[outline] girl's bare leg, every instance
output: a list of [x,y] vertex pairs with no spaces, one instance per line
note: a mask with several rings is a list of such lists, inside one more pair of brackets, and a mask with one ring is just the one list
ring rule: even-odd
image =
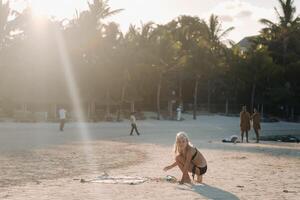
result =
[[203,176],[201,175],[197,175],[197,181],[198,183],[202,183],[203,179]]
[[195,174],[197,175],[197,179],[196,182],[198,183],[202,183],[203,177],[203,176],[198,174],[200,174],[200,169],[197,167],[195,170]]
[[[176,162],[178,166],[182,172],[183,173],[184,167],[184,162],[185,162],[183,157],[181,156],[176,156]],[[191,183],[191,180],[188,174],[186,175],[183,174],[183,179],[182,180],[182,181],[187,183]]]

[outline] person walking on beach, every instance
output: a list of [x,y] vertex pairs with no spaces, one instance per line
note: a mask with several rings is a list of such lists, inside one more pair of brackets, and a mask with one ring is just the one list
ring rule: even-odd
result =
[[243,106],[242,109],[242,111],[240,113],[240,121],[241,137],[241,141],[243,144],[244,132],[246,133],[246,140],[247,144],[249,142],[248,139],[248,132],[250,129],[250,118],[251,118],[249,113],[247,112],[246,107],[247,106]]
[[206,160],[200,151],[190,143],[188,137],[185,132],[179,132],[176,136],[176,140],[174,146],[175,156],[175,161],[172,165],[167,166],[162,170],[167,171],[171,169],[176,166],[178,166],[182,173],[182,177],[179,183],[181,184],[186,183],[191,183],[191,180],[188,172],[192,173],[193,180],[196,173],[197,177],[197,181],[198,183],[202,183],[203,179],[203,175],[206,173],[207,169],[207,164]]
[[133,135],[133,130],[136,130],[134,131],[138,134],[136,135],[140,135],[139,131],[138,131],[136,123],[135,112],[131,112],[130,118],[131,124],[131,128],[132,126],[131,130],[130,135]]
[[256,142],[259,143],[259,130],[261,129],[260,122],[260,115],[254,107],[254,112],[252,116],[251,117],[253,124],[253,128],[255,132],[256,136]]
[[64,129],[65,122],[66,118],[66,111],[62,106],[59,110],[59,114],[60,124],[60,131],[63,131]]

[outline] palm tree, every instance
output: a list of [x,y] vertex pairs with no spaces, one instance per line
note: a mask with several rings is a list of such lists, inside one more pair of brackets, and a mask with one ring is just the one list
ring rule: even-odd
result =
[[212,14],[209,19],[209,22],[207,23],[205,22],[207,30],[206,30],[208,35],[208,39],[213,49],[211,50],[214,50],[223,47],[222,41],[234,28],[235,27],[230,27],[225,30],[222,29],[222,25],[220,21],[219,20],[218,16]]
[[91,18],[94,24],[96,24],[99,26],[96,28],[101,28],[101,24],[104,23],[100,20],[103,20],[113,15],[120,13],[124,9],[119,9],[111,10],[111,8],[108,4],[108,0],[93,0],[92,3],[88,1],[89,13],[91,14]]
[[300,27],[300,18],[299,16],[295,16],[296,12],[296,8],[294,5],[294,0],[278,0],[281,10],[282,14],[280,14],[280,12],[276,7],[274,8],[277,16],[279,20],[278,22],[273,22],[267,19],[262,19],[259,21],[267,27],[262,30],[263,37],[264,36],[268,41],[275,40],[280,40],[282,44],[282,62],[285,66],[286,62],[286,57],[288,48],[289,38],[290,33],[296,30]]
[[176,45],[176,42],[172,36],[172,35],[168,29],[168,27],[166,26],[159,25],[154,31],[153,37],[152,42],[153,40],[153,49],[155,53],[153,55],[153,61],[152,66],[156,68],[158,77],[157,88],[156,100],[157,108],[157,118],[159,121],[160,117],[160,102],[162,85],[164,76],[178,68],[178,53],[180,49],[180,46]]
[[182,105],[182,80],[183,73],[187,74],[186,70],[181,70],[193,64],[193,72],[197,71],[197,73],[192,73],[192,76],[195,78],[195,85],[194,96],[194,119],[196,119],[197,99],[197,95],[199,76],[200,71],[194,70],[203,67],[199,63],[195,63],[191,64],[191,59],[192,60],[198,56],[195,56],[195,51],[197,51],[199,42],[203,41],[204,31],[204,27],[201,21],[198,17],[194,17],[188,16],[183,15],[172,21],[167,25],[171,32],[174,38],[176,46],[179,48],[177,55],[176,54],[177,60],[177,68],[179,72],[179,97],[180,105]]
[[199,38],[191,48],[191,50],[190,55],[186,63],[188,67],[190,72],[193,74],[193,78],[195,82],[193,96],[194,100],[193,109],[193,119],[197,119],[197,113],[198,91],[199,83],[201,79],[204,79],[207,74],[207,69],[211,64],[211,60],[213,59],[210,55],[209,53],[207,44],[203,38]]
[[[2,68],[5,64],[6,61],[10,62],[9,61],[9,59],[6,59],[4,54],[4,50],[5,50],[7,46],[7,42],[10,36],[10,32],[11,30],[9,24],[8,18],[10,14],[9,1],[6,2],[6,3],[1,0],[0,1],[0,61],[1,59],[0,68],[1,72],[0,79],[1,85],[5,85],[3,83],[3,77],[1,76],[3,73],[3,68]],[[11,115],[11,109],[5,109],[8,111],[5,113],[10,113]],[[1,90],[0,96],[3,96],[3,91]],[[4,107],[8,108],[11,106],[5,106]]]
[[264,19],[264,18],[260,20],[261,23],[267,26],[264,30],[271,30],[272,32],[275,30],[279,30],[283,28],[287,28],[292,27],[296,25],[298,25],[300,19],[299,16],[295,17],[296,12],[296,8],[294,5],[294,0],[285,0],[287,1],[282,0],[278,0],[280,4],[281,10],[283,15],[282,16],[276,7],[274,8],[277,16],[279,20],[279,22],[273,22],[267,19]]
[[212,14],[209,19],[208,23],[204,22],[206,26],[206,31],[207,37],[210,47],[210,53],[212,57],[212,61],[211,66],[206,69],[208,69],[207,76],[208,76],[207,89],[208,94],[207,99],[208,111],[210,111],[210,109],[211,91],[214,84],[213,82],[212,84],[212,77],[217,68],[219,64],[220,58],[224,57],[224,50],[226,47],[222,42],[223,38],[228,35],[228,33],[234,29],[234,27],[230,27],[225,30],[222,29],[222,25],[218,18],[219,17]]
[[[106,87],[106,103],[107,111],[106,116],[110,116],[111,115],[110,110],[110,106],[109,102],[113,100],[113,88],[119,87],[121,81],[119,77],[123,75],[122,72],[123,66],[122,68],[122,63],[120,59],[120,51],[121,43],[123,38],[122,33],[119,29],[118,25],[116,23],[112,22],[104,26],[104,31],[103,35],[101,48],[105,49],[105,52],[102,52],[102,56],[101,58],[103,67],[105,67],[105,70],[102,70],[101,74],[102,74],[104,82],[104,84]],[[119,117],[118,115],[118,121],[119,119],[120,115]]]
[[10,36],[10,31],[11,33],[12,28],[8,19],[11,13],[11,11],[9,6],[9,2],[8,0],[5,4],[3,1],[4,0],[0,0],[0,51],[5,47]]
[[151,57],[152,59],[151,50],[151,45],[152,45],[150,40],[152,36],[153,28],[153,22],[149,22],[145,24],[141,24],[141,27],[137,27],[131,24],[128,31],[125,35],[120,42],[119,50],[120,54],[120,74],[118,78],[123,77],[119,80],[121,80],[121,98],[120,113],[122,112],[125,101],[131,103],[131,111],[134,111],[135,103],[141,100],[143,93],[150,94],[148,89],[146,93],[145,87],[147,87],[145,83],[148,77],[147,75],[147,66],[151,66]]
[[289,92],[289,95],[285,95],[284,103],[287,104],[289,103],[294,105],[293,100],[298,92],[297,91],[298,79],[294,75],[298,73],[293,66],[297,66],[297,60],[299,60],[299,53],[297,46],[300,27],[300,17],[296,15],[296,8],[294,5],[294,0],[278,0],[280,7],[279,11],[275,6],[275,10],[278,20],[277,22],[273,22],[267,19],[261,19],[260,22],[267,26],[261,30],[262,36],[262,42],[267,45],[276,64],[282,65],[284,72],[284,79],[280,86],[283,90],[288,88]]
[[[108,60],[112,55],[116,53],[115,50],[118,45],[121,34],[116,23],[105,23],[105,19],[122,11],[123,9],[112,10],[107,0],[93,0],[87,2],[89,9],[80,13],[76,12],[75,18],[69,22],[68,29],[67,27],[66,32],[70,37],[66,39],[69,41],[70,50],[75,53],[73,57],[79,57],[82,62],[75,62],[86,66],[86,74],[90,74],[90,79],[86,81],[88,89],[84,90],[88,93],[89,99],[89,103],[88,107],[90,111],[91,117],[95,112],[96,99],[100,98],[99,91],[105,84],[105,99],[110,98],[109,79],[112,75],[106,76],[104,75],[103,71],[108,72],[108,70],[103,70],[104,67],[107,68],[114,64],[109,60],[114,61],[113,59]],[[98,75],[103,76],[103,79],[99,79]],[[109,105],[107,103],[107,111],[109,112]],[[108,103],[108,100],[105,101]]]

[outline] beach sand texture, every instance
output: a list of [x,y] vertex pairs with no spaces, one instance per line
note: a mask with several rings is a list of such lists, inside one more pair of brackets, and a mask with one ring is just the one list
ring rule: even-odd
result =
[[[270,142],[243,144],[222,144],[215,134],[201,138],[192,133],[190,138],[192,142],[206,157],[208,164],[208,170],[204,177],[204,184],[182,185],[165,181],[164,176],[171,175],[180,178],[180,171],[176,168],[164,173],[163,167],[171,163],[174,157],[172,144],[176,133],[173,129],[183,130],[178,127],[171,127],[172,131],[168,134],[156,135],[157,130],[151,126],[152,121],[140,122],[140,126],[143,131],[141,136],[128,136],[127,133],[122,135],[116,133],[109,138],[100,139],[91,137],[93,141],[73,141],[36,148],[10,149],[2,150],[0,158],[0,199],[15,200],[30,200],[34,199],[43,200],[72,199],[76,200],[89,199],[193,199],[214,199],[235,200],[264,199],[268,200],[279,199],[295,200],[299,198],[300,192],[300,144]],[[137,185],[92,183],[82,183],[79,179],[90,180],[99,176],[104,172],[114,176],[134,176],[147,178],[146,182]],[[91,125],[91,130],[110,130],[114,128],[114,124]],[[161,127],[163,133],[172,122],[167,122],[166,127]],[[0,129],[4,130],[11,125],[0,125]],[[190,126],[194,124],[196,129],[196,123],[187,121]],[[117,124],[120,130],[123,129],[122,125]],[[69,124],[69,128],[71,131],[73,126]],[[60,133],[52,133],[62,137]],[[50,130],[53,125],[48,125]],[[214,127],[212,122],[209,126]],[[65,135],[71,134],[66,131]]]

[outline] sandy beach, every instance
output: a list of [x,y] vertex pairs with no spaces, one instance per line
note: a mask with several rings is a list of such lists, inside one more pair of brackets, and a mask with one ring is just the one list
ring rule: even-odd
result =
[[[125,135],[121,136],[117,133],[101,140],[97,138],[90,141],[72,141],[61,144],[52,144],[48,146],[36,148],[27,148],[2,151],[0,158],[0,199],[13,200],[28,200],[34,199],[43,200],[72,199],[76,200],[89,199],[200,199],[248,200],[253,199],[285,199],[294,200],[298,199],[300,192],[300,144],[293,143],[263,142],[259,144],[252,143],[248,144],[223,144],[212,135],[206,139],[200,140],[201,134],[197,140],[195,135],[191,134],[191,139],[204,155],[208,163],[208,170],[204,177],[204,184],[189,184],[181,185],[169,182],[164,179],[168,174],[180,178],[179,170],[175,168],[167,172],[162,171],[163,167],[171,163],[173,159],[172,145],[176,133],[172,132],[164,135],[150,134],[157,131],[152,127],[151,121],[140,122],[140,127],[143,131],[141,136],[131,136]],[[104,172],[112,176],[125,176],[144,177],[147,181],[138,185],[92,183],[88,182],[82,183],[81,179],[87,180],[94,179]],[[104,130],[112,129],[113,124],[102,125]],[[173,122],[164,122],[167,127]],[[1,125],[2,130],[10,125]],[[192,123],[196,126],[195,122],[188,121],[184,124]],[[73,130],[71,125],[65,129]],[[156,142],[159,136],[162,142]],[[71,134],[66,131],[65,135]],[[123,126],[127,126],[124,121]],[[58,137],[62,137],[59,132]]]

